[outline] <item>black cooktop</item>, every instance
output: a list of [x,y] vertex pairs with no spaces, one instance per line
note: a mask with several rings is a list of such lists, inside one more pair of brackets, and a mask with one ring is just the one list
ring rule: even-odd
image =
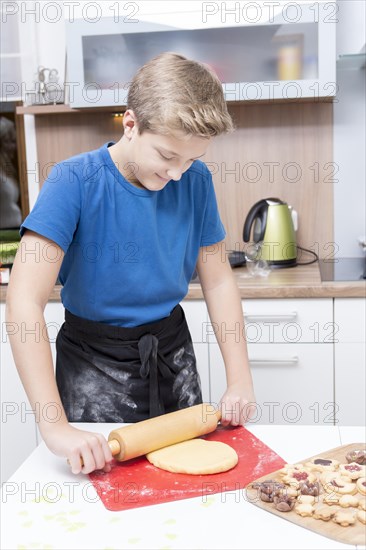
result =
[[366,257],[361,257],[359,258],[345,258],[323,259],[319,260],[319,267],[322,281],[356,281],[365,280],[366,276]]

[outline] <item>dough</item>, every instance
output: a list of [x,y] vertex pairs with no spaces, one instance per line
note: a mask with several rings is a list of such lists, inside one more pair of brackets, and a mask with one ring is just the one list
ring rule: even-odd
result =
[[145,456],[154,466],[171,472],[180,473],[184,473],[196,475],[217,473],[226,471],[234,467],[238,461],[238,456],[234,449],[225,443],[200,439],[194,439],[175,444],[149,453]]

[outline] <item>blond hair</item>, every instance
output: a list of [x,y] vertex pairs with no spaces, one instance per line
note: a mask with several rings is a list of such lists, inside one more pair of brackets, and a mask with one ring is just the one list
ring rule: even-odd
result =
[[139,128],[139,132],[148,131],[167,135],[176,132],[180,132],[206,138],[233,131],[233,123],[228,112],[220,80],[210,68],[202,63],[188,59],[181,55],[173,52],[165,52],[153,58],[138,70],[131,83],[128,94],[127,109],[133,109]]

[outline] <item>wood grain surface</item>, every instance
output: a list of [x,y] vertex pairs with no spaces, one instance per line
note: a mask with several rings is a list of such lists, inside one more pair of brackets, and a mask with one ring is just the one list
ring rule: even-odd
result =
[[[235,268],[233,272],[239,291],[241,298],[304,298],[351,297],[366,297],[366,281],[344,282],[321,282],[319,267],[317,263],[306,266],[298,266],[293,268],[272,270],[267,278],[258,277],[249,279],[246,267]],[[203,300],[203,295],[201,286],[198,282],[190,284],[186,300]],[[52,291],[49,300],[52,301],[60,301],[61,285],[56,285]],[[0,303],[6,301],[6,295],[7,287],[3,284],[0,288]]]
[[[259,499],[257,489],[253,489],[250,484],[247,488],[247,497],[250,502],[255,505],[286,520],[322,535],[340,542],[352,545],[366,545],[366,527],[357,519],[355,524],[345,527],[339,525],[332,520],[326,521],[314,519],[311,517],[302,517],[293,510],[289,512],[279,512],[272,503],[266,503]],[[334,459],[342,463],[347,463],[346,454],[350,451],[358,449],[365,449],[365,443],[356,443],[342,446],[320,453],[315,456],[326,458]],[[255,481],[262,481],[272,479],[280,481],[279,470],[269,475],[264,476]],[[332,511],[336,509],[347,510],[356,510],[353,508],[342,508],[334,505],[330,507]],[[304,464],[309,461],[314,457],[298,460],[298,463]],[[317,497],[316,505],[321,504],[324,494]],[[357,493],[356,497],[361,498],[361,494]]]

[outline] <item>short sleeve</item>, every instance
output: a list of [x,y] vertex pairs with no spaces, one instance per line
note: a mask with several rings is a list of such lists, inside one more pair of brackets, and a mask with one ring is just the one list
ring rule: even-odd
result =
[[225,230],[220,217],[213,183],[211,174],[207,168],[206,174],[207,188],[207,198],[204,216],[203,226],[200,246],[209,246],[221,241],[225,238],[226,234]]
[[43,185],[33,208],[20,227],[20,234],[22,237],[26,229],[33,231],[53,241],[62,248],[65,254],[71,243],[79,221],[81,208],[81,197],[80,182],[77,174],[66,161],[55,165]]

